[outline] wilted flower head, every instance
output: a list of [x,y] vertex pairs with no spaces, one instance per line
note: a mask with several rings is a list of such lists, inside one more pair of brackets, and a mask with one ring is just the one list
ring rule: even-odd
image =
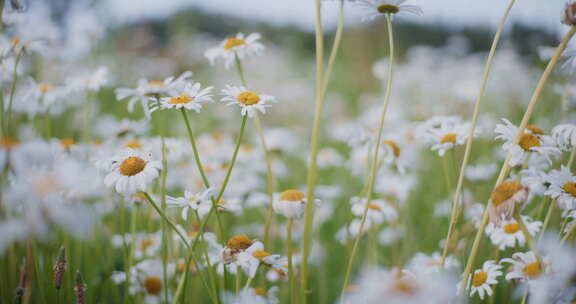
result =
[[569,26],[576,26],[576,2],[572,1],[571,1],[567,3],[566,4],[564,9],[562,23]]
[[491,198],[489,208],[489,213],[491,222],[498,224],[503,220],[512,218],[514,212],[516,208],[523,208],[524,205],[528,197],[528,188],[520,182],[515,180],[508,180],[503,182],[495,188],[491,195]]

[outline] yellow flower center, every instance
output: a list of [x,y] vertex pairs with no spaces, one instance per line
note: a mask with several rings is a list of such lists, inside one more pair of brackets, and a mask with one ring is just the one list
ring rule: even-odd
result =
[[236,235],[229,239],[226,246],[231,249],[240,250],[244,250],[248,248],[252,245],[253,242],[246,235],[240,234],[242,235]]
[[261,288],[256,288],[255,287],[254,292],[257,295],[266,296],[267,294],[265,289]]
[[154,240],[152,237],[147,237],[141,241],[140,246],[139,246],[141,250],[145,250],[147,249],[154,244],[155,241]]
[[541,146],[541,142],[539,138],[535,135],[527,133],[526,133],[522,135],[520,139],[519,144],[522,149],[528,152],[530,148],[535,147],[539,147]]
[[185,104],[194,101],[194,98],[186,94],[180,94],[176,96],[171,98],[169,102],[171,104]]
[[135,194],[134,193],[133,198],[136,199],[146,201],[147,201],[147,199],[145,195],[141,192],[139,192]]
[[440,142],[441,144],[448,143],[452,143],[452,144],[456,143],[457,138],[457,134],[453,133],[448,133],[441,138]]
[[504,232],[508,234],[513,234],[517,232],[520,228],[519,224],[515,223],[508,223],[510,224],[506,224],[503,228]]
[[32,189],[35,194],[41,197],[43,197],[53,193],[55,193],[61,189],[57,181],[53,175],[49,173],[39,175],[35,176],[32,183]]
[[160,292],[162,288],[162,283],[161,279],[157,277],[151,276],[152,277],[147,277],[144,281],[143,285],[146,290],[148,294],[158,295]]
[[391,147],[392,150],[395,157],[399,157],[401,152],[401,150],[399,146],[398,146],[396,142],[389,140],[387,140],[383,143]]
[[563,190],[572,195],[576,197],[576,182],[571,182],[564,184],[562,188],[563,188]]
[[393,4],[387,3],[380,5],[377,9],[379,13],[386,14],[395,14],[399,12],[400,10],[399,6]]
[[305,198],[305,194],[302,192],[298,190],[291,189],[285,191],[281,194],[279,199],[281,200],[295,202],[300,202]]
[[530,263],[525,266],[523,270],[523,271],[528,277],[532,278],[536,277],[542,273],[542,266],[540,262],[536,261],[537,262]]
[[241,46],[246,44],[246,42],[244,39],[240,39],[235,37],[232,37],[227,39],[224,45],[224,49],[226,50],[230,50],[236,47]]
[[398,278],[394,283],[392,289],[392,291],[398,293],[407,295],[411,295],[415,293],[417,289],[417,288],[412,280],[407,278]]
[[16,37],[12,39],[11,38],[10,45],[11,43],[12,47],[16,47],[16,46],[20,45],[21,41],[21,39],[17,37]]
[[199,234],[199,232],[197,231],[192,231],[190,232],[186,235],[190,238],[196,238]]
[[47,84],[42,84],[44,85],[40,85],[38,88],[41,93],[46,93],[52,89],[54,88],[54,86]]
[[250,91],[246,91],[241,93],[237,96],[237,100],[244,104],[245,105],[251,105],[258,104],[260,101],[261,100],[258,94],[255,93]]
[[542,129],[535,125],[529,125],[525,128],[528,130],[532,132],[532,134],[540,135],[544,135],[544,131]]
[[126,147],[134,149],[138,149],[142,148],[142,144],[137,140],[132,140],[125,144]]
[[120,166],[120,172],[122,175],[129,176],[133,176],[143,171],[146,166],[146,162],[142,159],[138,157],[130,157],[126,159],[125,159]]
[[186,263],[183,261],[178,261],[176,265],[176,269],[179,271],[184,271],[186,268]]
[[479,271],[481,272],[478,272],[473,275],[472,286],[477,287],[483,285],[487,280],[488,276],[487,272],[483,271]]
[[378,205],[374,203],[370,203],[368,206],[369,209],[377,211],[381,211],[381,207]]
[[164,81],[156,80],[152,81],[151,81],[147,84],[150,86],[155,86],[160,87],[165,86],[165,85]]
[[73,139],[65,138],[60,140],[60,145],[65,149],[69,149],[76,144],[74,140]]
[[0,148],[5,149],[10,149],[16,147],[19,143],[20,142],[16,139],[11,137],[1,137],[0,140]]
[[510,180],[502,183],[492,192],[491,197],[492,204],[498,206],[506,201],[516,194],[519,191],[523,188],[522,184],[519,182],[514,180]]
[[263,250],[257,250],[252,253],[252,255],[253,257],[259,260],[263,260],[266,257],[271,255],[271,254]]

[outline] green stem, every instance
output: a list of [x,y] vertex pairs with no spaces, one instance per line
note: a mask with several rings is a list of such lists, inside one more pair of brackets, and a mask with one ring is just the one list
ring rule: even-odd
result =
[[472,117],[472,121],[469,130],[462,162],[452,204],[452,209],[449,227],[446,239],[446,244],[443,251],[442,258],[442,264],[443,264],[448,254],[449,246],[456,224],[456,220],[458,212],[460,198],[464,182],[465,170],[470,160],[472,143],[480,111],[480,108],[487,85],[489,77],[491,73],[496,51],[503,31],[507,22],[508,17],[516,0],[511,0],[503,16],[502,17],[494,38],[492,44],[485,66],[479,92],[476,99]]
[[134,204],[131,211],[130,226],[130,231],[131,241],[128,256],[128,260],[125,271],[126,276],[125,287],[125,295],[127,296],[129,295],[129,291],[131,275],[131,270],[133,262],[135,247],[135,234],[136,230],[137,210],[136,205]]
[[514,217],[520,228],[529,246],[534,253],[538,260],[540,261],[542,260],[540,254],[539,256],[537,245],[532,236],[529,232],[526,226],[524,221],[521,216],[519,211],[517,207],[514,213]]
[[[10,91],[7,116],[6,125],[5,127],[4,125],[4,130],[5,130],[4,134],[9,134],[9,127],[11,126],[12,120],[12,114],[13,102],[15,94],[18,79],[18,75],[17,73],[19,64],[23,53],[23,49],[17,54],[14,66],[13,75],[13,79]],[[4,111],[3,107],[1,110]]]
[[[166,184],[167,172],[168,168],[166,156],[165,135],[165,127],[166,123],[165,118],[161,123],[162,127],[161,144],[162,165],[162,169],[160,179],[161,186],[160,184],[161,207],[164,212],[166,209]],[[167,273],[168,257],[168,234],[166,230],[166,225],[163,221],[161,226],[162,232],[162,246],[161,251],[163,266],[163,281],[167,283],[168,277]],[[164,288],[164,301],[168,304],[168,288]],[[166,113],[161,113],[164,114],[164,118]]]
[[379,123],[377,138],[376,137],[374,152],[371,164],[370,174],[369,178],[364,211],[362,216],[358,234],[356,236],[348,262],[343,285],[341,292],[341,296],[343,297],[349,282],[355,256],[361,236],[362,236],[373,192],[373,188],[377,177],[378,159],[380,150],[385,119],[390,100],[392,90],[394,59],[394,41],[392,21],[392,15],[387,15],[386,17],[389,43],[389,63],[387,75],[387,84],[384,99],[383,107]]
[[[535,107],[538,103],[541,95],[550,76],[557,64],[568,44],[576,32],[576,27],[571,27],[570,31],[565,35],[562,41],[556,50],[554,55],[550,61],[541,77],[535,90],[519,127],[513,144],[517,145],[531,117]],[[484,211],[479,229],[476,234],[463,276],[465,278],[469,276],[472,270],[478,252],[481,239],[488,222],[489,217],[488,212],[488,205]],[[494,188],[502,183],[507,175],[510,168],[510,163],[511,155],[509,152],[502,167]]]
[[288,266],[289,288],[289,303],[296,303],[295,292],[295,285],[293,269],[293,250],[292,237],[293,223],[293,219],[289,219],[287,227],[287,239],[288,261]]
[[543,224],[539,238],[539,242],[541,241],[546,230],[550,222],[551,218],[552,215],[555,208],[556,203],[550,199],[548,198],[543,202],[544,204],[547,202],[549,203],[548,210]]

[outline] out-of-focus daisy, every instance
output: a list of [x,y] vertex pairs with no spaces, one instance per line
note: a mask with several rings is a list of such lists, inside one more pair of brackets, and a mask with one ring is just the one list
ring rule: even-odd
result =
[[332,148],[322,148],[318,153],[317,160],[317,164],[319,168],[324,168],[337,166],[341,165],[344,161],[344,159],[340,153],[336,150]]
[[520,182],[515,180],[507,180],[498,185],[492,193],[489,208],[490,221],[497,224],[506,219],[511,219],[515,208],[523,208],[528,197],[528,188]]
[[497,280],[503,273],[499,270],[503,267],[501,265],[497,264],[493,260],[485,261],[481,269],[475,270],[473,274],[468,279],[468,288],[470,288],[470,297],[477,293],[481,300],[484,300],[485,294],[492,297],[493,291],[490,285],[498,284]]
[[555,170],[551,171],[548,175],[548,180],[550,184],[548,189],[544,194],[549,196],[553,199],[557,201],[558,205],[565,210],[570,210],[576,208],[576,178],[571,172],[569,168],[563,165],[560,170]]
[[279,214],[283,215],[288,218],[292,219],[301,217],[304,211],[307,199],[305,194],[298,190],[293,189],[289,189],[276,196],[273,202],[273,207],[275,211]]
[[163,268],[163,264],[161,260],[149,259],[151,260],[145,260],[135,265],[131,271],[132,271],[130,286],[129,290],[131,294],[136,294],[140,293],[144,294],[144,302],[148,304],[162,303],[163,290],[169,286],[167,280],[174,274],[175,268],[173,264],[167,264],[167,276],[164,281]]
[[102,66],[95,70],[94,72],[83,75],[76,76],[71,78],[67,81],[69,87],[74,91],[80,91],[84,90],[89,91],[97,91],[103,86],[107,84],[109,79],[109,72],[107,67]]
[[265,265],[284,272],[287,272],[287,259],[279,256],[281,255],[273,255],[264,250],[264,245],[260,242],[255,242],[254,244],[244,251],[239,253],[237,259],[237,265],[241,267],[248,276],[254,277],[259,266],[261,264]]
[[263,288],[255,288],[243,289],[239,294],[228,292],[224,292],[222,295],[222,302],[225,304],[278,304],[279,302],[277,295],[276,295],[279,289],[277,286],[273,286],[267,291]]
[[154,257],[158,253],[161,247],[162,241],[161,235],[157,233],[138,233],[133,236],[131,234],[117,235],[112,236],[112,244],[117,248],[123,248],[128,245],[134,243],[134,258],[139,259]]
[[362,216],[366,207],[368,207],[367,220],[376,224],[380,224],[386,221],[391,222],[395,221],[398,217],[398,211],[389,204],[383,200],[371,200],[368,206],[366,206],[366,198],[357,197],[353,197],[350,201],[352,205],[351,210],[354,215],[358,216]]
[[559,148],[564,151],[568,151],[576,147],[576,125],[572,124],[561,124],[554,127],[551,132],[552,136]]
[[270,95],[255,93],[257,92],[250,91],[244,87],[240,87],[228,85],[225,86],[227,87],[221,91],[224,96],[221,100],[222,102],[226,102],[230,105],[237,105],[241,107],[241,116],[247,115],[252,118],[257,110],[258,111],[265,115],[266,111],[266,108],[272,106],[269,103],[276,101],[275,97]]
[[216,60],[220,59],[224,60],[225,68],[228,69],[236,59],[242,60],[248,57],[260,54],[264,49],[264,45],[259,42],[261,35],[258,33],[253,33],[246,36],[242,33],[238,33],[237,35],[228,38],[221,42],[219,46],[210,49],[205,52],[205,56],[209,59],[211,65],[215,64]]
[[213,101],[211,93],[213,87],[207,87],[202,90],[200,83],[190,82],[185,84],[183,88],[176,93],[178,94],[173,96],[162,98],[161,103],[161,108],[166,109],[179,109],[184,108],[188,110],[193,110],[197,112],[200,112],[203,103],[209,102]]
[[515,146],[514,142],[519,128],[514,125],[508,120],[503,118],[504,124],[496,124],[495,133],[497,133],[496,139],[504,140],[503,149],[509,153],[511,153],[510,165],[514,166],[523,164],[530,153],[533,152],[545,158],[549,163],[551,162],[550,157],[561,153],[550,136],[546,136],[542,130],[535,126],[527,126],[520,138],[519,142]]
[[435,252],[430,255],[423,253],[419,252],[409,261],[408,265],[408,269],[412,272],[417,274],[426,273],[437,273],[443,271],[453,271],[457,269],[460,265],[457,259],[453,256],[447,256],[442,265],[442,256],[439,252]]
[[512,270],[506,274],[506,280],[519,280],[522,282],[533,280],[538,278],[543,273],[548,271],[549,262],[544,257],[542,261],[538,261],[538,260],[534,252],[531,251],[527,252],[518,252],[513,254],[512,258],[505,258],[501,260],[501,262],[508,263],[512,264]]
[[465,175],[467,179],[474,182],[479,181],[486,181],[490,179],[494,174],[498,168],[496,164],[493,163],[489,164],[480,164],[475,166],[469,165],[465,170]]
[[356,6],[363,10],[365,12],[365,16],[363,17],[363,21],[371,21],[378,17],[383,17],[389,15],[394,15],[392,16],[400,15],[400,16],[408,14],[418,15],[422,15],[423,13],[422,9],[419,6],[404,4],[407,0],[357,0]]
[[521,176],[523,184],[527,185],[530,190],[530,193],[536,194],[543,195],[550,185],[548,173],[542,170],[535,168],[530,168],[521,171]]
[[[493,223],[489,223],[485,230],[494,245],[498,246],[499,250],[504,250],[509,247],[514,249],[517,245],[521,247],[525,245],[526,239],[518,223],[513,219],[502,221],[498,226]],[[540,229],[543,223],[539,221],[532,221],[528,216],[522,216],[522,218],[530,235],[534,236]]]
[[107,186],[112,187],[119,193],[126,194],[133,194],[139,191],[145,191],[148,184],[158,176],[161,165],[158,161],[153,161],[151,155],[143,152],[132,149],[124,149],[119,155],[115,156],[110,160],[111,166],[108,175],[105,177],[104,182]]
[[210,210],[211,206],[210,197],[213,191],[212,188],[210,188],[203,191],[197,193],[193,193],[187,190],[185,190],[183,197],[175,197],[167,196],[166,202],[169,206],[173,207],[182,208],[181,213],[182,218],[186,221],[188,217],[190,211],[196,211],[200,213],[200,209],[202,208],[202,215],[206,214]]
[[469,123],[465,123],[448,120],[444,120],[437,126],[431,127],[424,131],[423,138],[430,144],[433,151],[438,151],[439,156],[443,156],[447,151],[457,146],[465,143],[469,130]]

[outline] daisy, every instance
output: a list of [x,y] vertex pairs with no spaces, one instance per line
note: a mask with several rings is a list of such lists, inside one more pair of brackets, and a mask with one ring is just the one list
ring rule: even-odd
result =
[[431,148],[434,151],[438,151],[439,156],[443,156],[447,151],[459,145],[463,145],[465,142],[468,136],[469,123],[465,123],[448,120],[442,120],[439,125],[431,127],[424,131],[423,137],[425,141],[432,145]]
[[136,88],[119,88],[115,90],[116,98],[119,100],[128,99],[128,112],[133,113],[135,103],[140,103],[147,118],[151,117],[150,103],[153,97],[158,98],[163,95],[175,95],[176,89],[182,87],[189,79],[192,75],[192,72],[188,71],[182,74],[178,77],[170,77],[163,80],[148,81],[147,79],[141,79],[139,80]]
[[495,188],[491,195],[489,207],[489,213],[491,222],[498,224],[502,219],[511,219],[515,208],[523,208],[528,197],[528,188],[520,182],[515,180],[508,180],[503,182]]
[[226,70],[228,69],[236,59],[242,60],[250,56],[259,55],[264,50],[264,46],[258,41],[262,36],[258,33],[253,33],[246,36],[242,33],[238,33],[237,35],[228,38],[221,42],[219,46],[209,49],[205,52],[205,56],[209,59],[211,65],[214,65],[217,59],[221,58],[224,62]]
[[[517,245],[521,247],[525,245],[526,240],[524,234],[520,228],[519,224],[513,219],[502,221],[498,226],[493,223],[489,223],[485,230],[494,245],[498,246],[499,250],[504,250],[509,247],[514,249]],[[528,216],[521,216],[528,231],[533,236],[537,234],[543,223],[539,221],[532,221]]]
[[183,197],[175,197],[167,196],[166,204],[171,207],[182,208],[181,215],[184,221],[186,221],[188,217],[189,212],[192,210],[200,213],[200,209],[202,205],[202,214],[208,213],[212,205],[209,198],[213,195],[213,190],[214,189],[210,188],[203,191],[197,193],[193,193],[187,190],[185,190]]
[[400,16],[408,14],[418,15],[422,15],[423,13],[422,9],[419,6],[403,4],[408,0],[358,0],[356,6],[364,11],[365,15],[362,20],[368,22],[366,21],[371,21],[378,17],[400,15]]
[[553,199],[557,201],[558,205],[565,210],[570,210],[576,208],[576,178],[571,172],[569,168],[563,165],[560,170],[555,170],[551,171],[548,175],[548,180],[550,184],[548,189],[544,194],[549,196]]
[[163,109],[180,109],[184,108],[188,110],[193,110],[197,112],[200,112],[203,103],[209,102],[213,101],[211,93],[213,87],[209,87],[202,89],[200,83],[194,82],[190,82],[185,84],[181,90],[178,90],[178,94],[173,96],[169,97],[162,98],[160,107]]
[[273,207],[276,213],[283,215],[288,218],[292,219],[301,217],[304,211],[307,199],[305,194],[298,190],[291,189],[283,192],[279,195],[276,196],[273,202]]
[[287,259],[279,256],[281,255],[273,255],[269,253],[264,250],[264,245],[260,242],[254,242],[254,244],[244,251],[239,253],[237,259],[237,265],[241,267],[248,276],[253,278],[255,275],[260,264],[267,266],[285,273],[287,272]]
[[264,114],[266,113],[266,108],[271,107],[270,102],[276,102],[275,97],[269,95],[261,94],[256,93],[247,89],[243,86],[239,87],[228,85],[225,86],[227,87],[221,91],[224,96],[221,100],[223,102],[228,102],[228,105],[238,105],[242,108],[241,113],[242,116],[248,114],[249,117],[253,117],[256,110]]
[[[383,200],[371,200],[368,205],[367,220],[376,224],[380,224],[385,221],[394,222],[398,218],[398,214],[395,208],[394,208],[388,203]],[[354,197],[349,201],[352,205],[351,210],[354,215],[359,216],[363,216],[366,206],[366,198]]]
[[523,252],[518,252],[513,254],[512,258],[505,258],[500,261],[508,264],[509,262],[512,266],[512,270],[506,274],[506,280],[514,280],[518,279],[522,282],[529,281],[536,279],[542,274],[546,272],[549,264],[547,260],[538,261],[536,255],[531,251],[525,253]]
[[[239,234],[232,237],[227,241],[225,246],[223,247],[218,244],[211,244],[209,252],[210,259],[213,264],[217,264],[217,269],[219,273],[223,273],[225,266],[229,272],[235,274],[239,267],[238,260],[239,254],[248,250],[253,251],[260,247],[261,243],[252,240],[243,234]],[[253,245],[255,248],[250,249]]]
[[496,164],[493,163],[489,164],[480,164],[475,166],[469,165],[465,170],[465,175],[467,179],[474,182],[481,181],[486,181],[492,178],[492,177],[498,168]]
[[554,140],[559,148],[564,151],[569,151],[576,146],[576,125],[572,124],[560,124],[553,128],[551,133]]
[[435,252],[430,255],[423,253],[419,252],[410,260],[408,264],[408,268],[411,272],[419,274],[436,273],[444,271],[450,271],[458,269],[460,265],[459,261],[453,256],[447,256],[443,265],[442,262],[442,256],[439,252]]
[[168,288],[168,280],[175,273],[175,268],[173,264],[167,264],[167,277],[164,279],[163,270],[163,264],[161,260],[157,260],[145,260],[135,265],[131,270],[132,272],[129,292],[133,295],[136,294],[144,294],[144,303],[149,304],[162,303],[163,292],[164,288]]
[[72,78],[67,81],[69,87],[74,91],[97,91],[103,86],[107,84],[109,79],[109,71],[107,67],[102,66],[97,69],[92,73],[87,74],[78,76]]
[[475,270],[473,274],[468,278],[468,288],[470,288],[470,296],[473,296],[476,292],[482,301],[485,295],[492,296],[493,292],[490,285],[498,284],[497,278],[503,274],[500,270],[502,267],[501,265],[497,264],[492,260],[487,260],[483,265],[481,269]]
[[105,177],[104,182],[107,187],[114,187],[117,193],[128,194],[133,194],[139,191],[145,191],[148,184],[156,178],[158,177],[161,166],[160,162],[152,160],[151,155],[143,152],[132,149],[125,149],[118,155],[110,159],[111,165],[108,175]]
[[521,165],[525,162],[527,158],[532,152],[544,157],[551,164],[550,156],[555,156],[560,154],[560,150],[556,147],[553,139],[549,136],[545,136],[543,131],[536,126],[531,125],[527,126],[520,138],[518,144],[514,144],[518,130],[519,129],[504,117],[502,120],[505,124],[496,124],[495,133],[497,133],[496,139],[504,140],[503,149],[511,154],[510,165],[513,166]]

